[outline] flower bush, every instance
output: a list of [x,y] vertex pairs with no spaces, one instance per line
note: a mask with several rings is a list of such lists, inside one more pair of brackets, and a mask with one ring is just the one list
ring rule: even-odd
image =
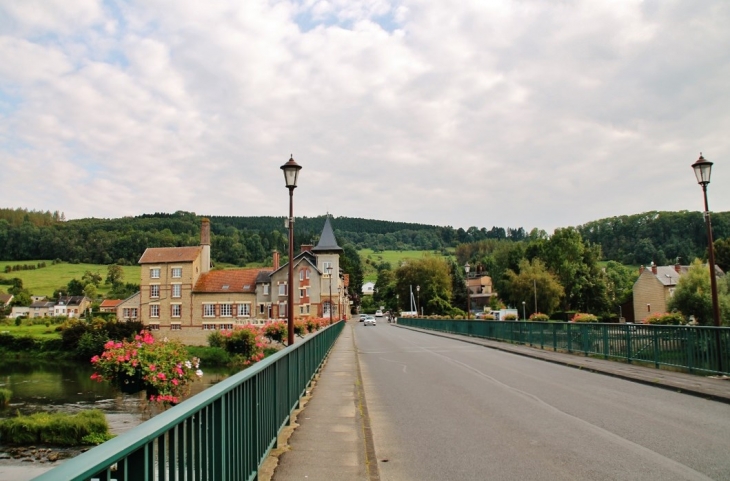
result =
[[272,343],[273,342],[283,343],[288,334],[287,321],[276,321],[266,325],[263,332],[265,337],[269,339]]
[[530,315],[529,318],[530,321],[541,322],[548,322],[550,317],[546,314],[538,312],[537,312]]
[[264,354],[263,350],[265,346],[263,340],[263,335],[261,330],[255,326],[251,325],[237,325],[233,331],[226,331],[222,334],[225,350],[237,357],[235,361],[247,366],[259,361],[264,358]]
[[677,312],[678,313],[653,313],[642,321],[646,324],[667,325],[684,325],[686,322],[682,314]]
[[121,342],[110,340],[104,346],[104,352],[99,356],[95,356],[90,360],[96,369],[90,378],[99,382],[105,381],[116,383],[124,392],[135,392],[145,390],[150,400],[155,402],[177,404],[188,391],[190,383],[201,377],[203,373],[199,368],[199,362],[197,358],[188,359],[188,354],[183,344],[174,340],[157,341],[148,331],[142,331],[134,340]]
[[513,314],[506,314],[504,318],[505,321],[514,321],[518,319],[517,315]]
[[595,315],[587,313],[582,313],[578,312],[572,317],[571,322],[597,322],[599,321],[597,317]]

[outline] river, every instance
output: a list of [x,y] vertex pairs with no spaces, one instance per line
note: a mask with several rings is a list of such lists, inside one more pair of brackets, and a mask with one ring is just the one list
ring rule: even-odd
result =
[[[99,383],[90,379],[93,370],[90,363],[82,363],[69,361],[9,360],[0,359],[0,386],[13,392],[9,408],[0,409],[0,418],[12,417],[18,411],[24,414],[30,414],[41,411],[73,413],[93,408],[102,410],[105,414],[112,433],[120,434],[152,417],[158,411],[150,407],[143,397],[144,393],[128,394],[120,392],[118,388],[106,382]],[[29,479],[48,469],[50,465],[12,459],[2,456],[5,447],[0,442],[0,479],[11,479],[18,481]],[[201,379],[191,384],[190,397],[236,373],[239,369],[223,368],[206,368],[201,366],[204,374]]]

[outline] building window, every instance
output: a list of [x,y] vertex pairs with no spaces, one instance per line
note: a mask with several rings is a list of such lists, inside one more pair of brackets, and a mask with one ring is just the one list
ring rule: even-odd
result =
[[233,328],[233,324],[222,324],[220,327],[221,330],[232,330]]
[[287,285],[286,283],[282,283],[278,285],[278,292],[279,296],[286,296],[287,294]]
[[325,301],[323,305],[323,315],[328,316],[330,315],[331,302],[329,301]]
[[180,267],[175,267],[171,269],[171,277],[174,278],[181,278],[182,276],[182,268]]
[[264,284],[263,287],[263,295],[269,295],[269,284]]
[[300,304],[300,314],[304,314],[304,306],[301,306]]
[[223,317],[231,317],[233,312],[232,304],[221,304],[220,307],[220,316]]
[[215,304],[203,304],[203,316],[206,317],[215,317]]
[[305,271],[306,279],[309,279],[310,277],[310,269],[306,269]]
[[150,278],[155,279],[159,279],[160,277],[160,268],[151,268],[150,271]]
[[128,319],[136,319],[137,317],[137,308],[123,308],[123,318]]
[[181,324],[177,323],[174,323],[170,325],[170,329],[173,330],[181,330]]
[[305,296],[308,297],[310,296],[310,287],[306,287],[306,291]]
[[323,265],[323,272],[326,274],[328,272],[328,268],[333,268],[332,262],[323,262],[322,267]]
[[149,330],[158,330],[160,329],[160,325],[156,323],[154,324],[149,324],[148,326]]
[[238,316],[245,317],[249,317],[250,315],[250,304],[238,304]]
[[203,330],[216,330],[216,325],[214,324],[203,324],[202,326]]
[[265,312],[265,304],[259,304],[259,314],[262,314],[262,316]]
[[299,296],[300,298],[304,298],[306,294],[306,288],[299,288]]
[[299,271],[299,280],[302,281],[304,280],[305,270],[303,269]]
[[181,317],[181,305],[179,304],[172,304],[171,307],[171,316],[174,317]]
[[160,286],[158,285],[150,285],[150,297],[153,298],[159,298],[160,294]]
[[171,296],[174,298],[180,298],[181,296],[181,284],[172,284],[172,292]]
[[159,318],[160,314],[160,306],[156,304],[152,304],[154,305],[150,305],[150,317],[155,318]]
[[287,303],[285,302],[281,302],[278,304],[279,316],[280,318],[284,318],[287,317]]

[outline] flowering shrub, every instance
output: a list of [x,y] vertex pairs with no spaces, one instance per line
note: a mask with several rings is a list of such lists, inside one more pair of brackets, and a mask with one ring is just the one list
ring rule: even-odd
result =
[[263,350],[264,346],[262,331],[254,325],[237,325],[233,331],[226,331],[222,335],[224,339],[224,346],[227,352],[233,354],[237,357],[237,361],[246,366],[259,361],[264,358],[264,354]]
[[598,322],[598,318],[595,315],[587,313],[582,313],[578,312],[572,317],[571,322]]
[[671,325],[682,325],[686,323],[685,319],[681,313],[654,313],[643,320],[644,324]]
[[273,342],[283,343],[288,334],[287,321],[276,321],[266,325],[264,328],[264,336]]
[[178,403],[189,388],[188,384],[201,377],[203,373],[199,368],[198,358],[187,359],[188,354],[183,344],[178,341],[158,341],[147,331],[143,331],[132,341],[119,342],[110,340],[104,346],[104,351],[101,356],[95,356],[90,360],[96,369],[90,378],[99,382],[108,381],[117,384],[124,392],[137,392],[145,389],[151,401],[166,403]]
[[306,321],[302,320],[295,320],[294,325],[294,334],[302,338],[309,332]]
[[504,318],[505,321],[512,321],[517,320],[517,315],[513,314],[506,314]]
[[549,316],[546,314],[538,312],[537,312],[530,315],[529,318],[530,321],[541,322],[545,322],[549,321]]
[[482,315],[481,319],[486,320],[493,320],[495,319],[494,315],[490,314],[483,314],[483,317]]

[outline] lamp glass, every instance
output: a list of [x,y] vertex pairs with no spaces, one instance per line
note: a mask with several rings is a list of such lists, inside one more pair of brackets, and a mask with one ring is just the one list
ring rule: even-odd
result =
[[711,171],[713,163],[706,160],[700,154],[700,157],[692,166],[694,170],[697,180],[699,184],[710,184]]
[[465,274],[466,273],[468,274],[470,271],[470,266],[468,262],[464,265]]
[[283,170],[285,179],[286,187],[289,188],[295,188],[297,183],[298,178],[298,174],[302,167],[296,163],[292,157],[288,162],[280,167]]

